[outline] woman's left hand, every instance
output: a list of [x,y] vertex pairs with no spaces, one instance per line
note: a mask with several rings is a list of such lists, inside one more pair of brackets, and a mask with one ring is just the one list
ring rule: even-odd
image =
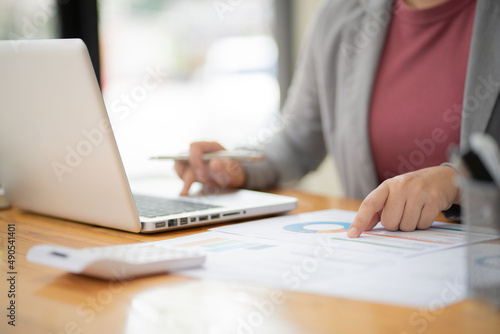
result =
[[440,212],[450,208],[452,204],[458,204],[460,199],[460,191],[454,181],[458,175],[453,168],[446,166],[438,166],[423,169],[394,177],[385,181],[365,198],[348,232],[348,236],[352,238],[360,236],[363,231],[370,231],[379,221],[389,231],[413,231],[417,229],[428,229]]

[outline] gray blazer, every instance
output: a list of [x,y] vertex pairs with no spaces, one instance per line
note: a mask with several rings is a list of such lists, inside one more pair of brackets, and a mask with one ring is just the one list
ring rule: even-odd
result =
[[[345,193],[347,197],[363,198],[379,185],[369,143],[368,118],[371,95],[379,61],[392,13],[392,0],[327,0],[323,4],[306,40],[283,111],[282,126],[268,141],[263,143],[259,149],[267,156],[263,162],[245,165],[248,188],[263,189],[301,178],[308,172],[316,169],[328,153],[333,155],[339,171]],[[461,149],[465,148],[471,133],[488,131],[500,140],[500,0],[478,0],[469,57],[463,105],[442,112],[445,120],[452,122],[461,117]]]

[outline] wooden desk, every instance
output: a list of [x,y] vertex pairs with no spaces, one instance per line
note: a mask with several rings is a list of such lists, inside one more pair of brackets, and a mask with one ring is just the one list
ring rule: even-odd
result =
[[[475,301],[466,301],[435,312],[293,292],[285,292],[283,303],[266,309],[258,314],[255,304],[268,300],[272,289],[224,282],[198,280],[172,275],[161,275],[124,282],[108,282],[70,274],[57,270],[29,263],[26,259],[27,250],[37,243],[49,243],[74,247],[102,246],[136,242],[162,240],[206,231],[207,227],[153,235],[140,235],[39,216],[13,209],[0,212],[0,230],[1,268],[3,275],[0,286],[0,333],[159,333],[273,333],[283,334],[300,333],[492,333],[500,334],[500,312]],[[278,193],[299,197],[299,205],[295,213],[332,208],[356,210],[361,202],[356,200],[329,198],[290,190]],[[7,245],[8,224],[15,223],[16,317],[15,328],[8,325],[8,281]]]

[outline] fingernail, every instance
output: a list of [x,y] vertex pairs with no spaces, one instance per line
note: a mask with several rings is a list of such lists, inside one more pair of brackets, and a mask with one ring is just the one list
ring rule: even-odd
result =
[[354,227],[350,227],[350,228],[347,233],[347,236],[350,238],[354,238],[358,237],[359,232],[358,228]]

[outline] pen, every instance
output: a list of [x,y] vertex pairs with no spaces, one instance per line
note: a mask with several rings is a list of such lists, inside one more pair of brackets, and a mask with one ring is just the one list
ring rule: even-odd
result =
[[[227,151],[223,150],[215,152],[208,153],[202,154],[202,159],[205,161],[216,159],[229,159],[234,160],[240,162],[254,162],[263,160],[264,156],[260,152],[252,151]],[[189,153],[182,153],[184,154],[174,155],[156,156],[149,158],[152,160],[166,160],[185,161],[189,160]]]

